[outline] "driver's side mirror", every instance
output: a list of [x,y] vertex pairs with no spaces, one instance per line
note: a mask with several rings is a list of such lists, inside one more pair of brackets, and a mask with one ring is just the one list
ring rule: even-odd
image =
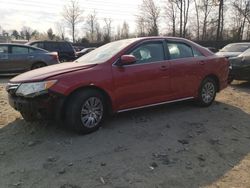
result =
[[129,65],[135,63],[137,60],[135,56],[131,55],[125,55],[121,56],[121,59],[120,64],[123,65]]

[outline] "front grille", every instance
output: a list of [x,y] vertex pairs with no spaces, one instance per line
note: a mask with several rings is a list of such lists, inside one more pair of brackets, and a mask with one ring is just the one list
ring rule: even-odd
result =
[[20,85],[21,84],[8,83],[7,87],[6,85],[6,90],[9,94],[14,95],[16,91]]

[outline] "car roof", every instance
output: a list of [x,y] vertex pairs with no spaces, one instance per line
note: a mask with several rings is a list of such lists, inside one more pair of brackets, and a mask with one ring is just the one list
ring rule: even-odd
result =
[[39,50],[46,52],[49,52],[43,49],[31,46],[25,44],[13,43],[0,43],[0,46],[6,45],[9,46],[15,46],[26,47]]
[[250,45],[250,42],[241,42],[237,43],[230,43],[226,45],[247,45],[245,44]]
[[26,44],[28,44],[37,42],[41,42],[54,43],[70,43],[67,41],[59,41],[45,40],[33,40],[35,41],[31,41]]

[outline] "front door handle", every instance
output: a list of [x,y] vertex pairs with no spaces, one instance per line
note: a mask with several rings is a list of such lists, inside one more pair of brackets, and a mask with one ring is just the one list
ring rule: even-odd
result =
[[165,65],[162,65],[160,68],[160,70],[164,71],[168,69],[169,68]]

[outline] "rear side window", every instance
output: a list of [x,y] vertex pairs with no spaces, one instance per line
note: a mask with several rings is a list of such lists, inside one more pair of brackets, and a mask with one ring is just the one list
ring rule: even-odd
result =
[[45,44],[45,48],[43,48],[49,51],[60,51],[59,44],[55,42],[46,42]]
[[65,43],[61,42],[59,43],[58,43],[60,50],[65,51],[73,51],[72,47],[71,46],[71,45],[66,42]]
[[29,53],[29,49],[26,47],[17,46],[13,46],[12,49],[12,54],[28,54]]
[[193,48],[193,51],[194,57],[200,57],[204,56],[201,52]]
[[193,51],[191,47],[183,43],[174,42],[171,42],[167,43],[167,44],[170,57],[170,59],[178,59],[183,58],[194,57]]
[[8,46],[0,46],[0,59],[7,59],[8,57]]
[[41,42],[37,42],[30,45],[32,46],[44,49],[44,44]]
[[146,43],[141,45],[132,51],[130,54],[135,56],[137,60],[136,64],[148,63],[153,62],[162,61],[165,59],[164,50],[162,42],[153,42],[149,43]]

